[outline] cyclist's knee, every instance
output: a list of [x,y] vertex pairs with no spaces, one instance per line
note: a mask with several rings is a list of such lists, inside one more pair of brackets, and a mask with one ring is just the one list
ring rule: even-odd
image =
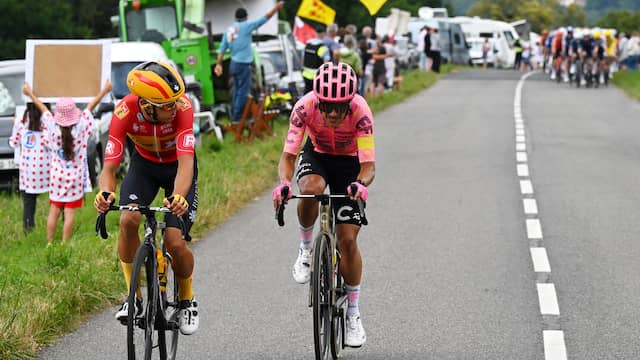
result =
[[166,227],[165,245],[169,253],[172,254],[182,251],[187,248],[186,243],[182,238],[181,234],[181,230],[176,228],[168,227],[167,229]]
[[131,211],[125,211],[121,213],[120,220],[120,227],[129,231],[137,231],[141,221],[141,216],[139,213]]
[[301,178],[298,183],[299,189],[301,194],[321,194],[324,190],[326,184],[323,178],[319,175],[311,174],[313,175],[308,175]]

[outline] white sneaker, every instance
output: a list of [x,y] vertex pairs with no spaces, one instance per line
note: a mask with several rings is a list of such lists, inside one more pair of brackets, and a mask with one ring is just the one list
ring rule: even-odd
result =
[[[128,300],[125,300],[118,311],[116,312],[115,316],[116,320],[120,321],[123,325],[127,325],[128,315]],[[142,309],[142,300],[136,297],[135,306],[135,312],[136,316],[140,316]]]
[[199,317],[197,301],[195,299],[191,300],[184,300],[180,301],[179,306],[180,310],[179,318],[179,322],[180,332],[184,335],[191,335],[197,331],[199,326]]
[[302,284],[309,282],[311,273],[311,266],[312,256],[311,249],[306,249],[300,248],[298,257],[293,267],[292,273],[294,279],[297,283]]
[[345,346],[354,347],[361,347],[366,341],[366,333],[362,325],[361,320],[359,315],[352,316],[347,316],[346,321],[346,327]]

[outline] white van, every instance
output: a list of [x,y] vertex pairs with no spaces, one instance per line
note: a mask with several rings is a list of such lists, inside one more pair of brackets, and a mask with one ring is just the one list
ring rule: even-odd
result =
[[459,23],[467,39],[475,39],[474,43],[481,39],[488,38],[491,45],[492,53],[492,62],[495,67],[510,68],[514,66],[515,56],[514,42],[519,36],[512,24],[501,21],[478,18],[479,17],[466,17],[461,16],[450,18],[449,21]]

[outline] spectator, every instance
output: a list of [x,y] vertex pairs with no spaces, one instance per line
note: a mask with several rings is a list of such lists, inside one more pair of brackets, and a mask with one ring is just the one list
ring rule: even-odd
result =
[[308,41],[305,47],[303,55],[303,65],[302,74],[305,84],[305,94],[313,90],[313,81],[317,68],[324,63],[331,61],[331,56],[328,48],[323,41],[324,37],[324,31],[322,28],[318,28],[316,32],[316,38]]
[[219,50],[216,65],[214,71],[217,76],[221,76],[223,72],[222,64],[224,55],[227,49],[230,49],[231,55],[231,62],[229,67],[229,71],[233,79],[234,89],[232,96],[232,109],[231,120],[233,124],[239,121],[243,111],[251,86],[251,68],[253,60],[253,54],[251,44],[252,37],[251,33],[267,22],[279,9],[283,7],[285,1],[279,1],[272,9],[263,16],[255,20],[247,21],[247,11],[243,8],[238,8],[235,13],[236,21],[227,31],[224,35]]
[[426,63],[427,59],[425,49],[425,37],[428,32],[427,27],[428,26],[423,26],[420,31],[417,41],[416,48],[419,53],[419,66],[420,70],[426,71],[427,67],[426,68]]
[[[50,156],[49,152],[44,145],[44,136],[45,126],[42,121],[42,113],[38,107],[33,103],[27,103],[26,108],[21,118],[16,118],[10,140],[10,144],[19,155],[19,188],[22,194],[23,204],[23,228],[26,232],[32,230],[36,224],[34,219],[37,197],[39,193],[49,192],[50,163]],[[47,110],[51,108],[48,103],[44,105]]]
[[332,62],[334,59],[334,54],[337,49],[339,49],[339,45],[336,40],[338,28],[337,24],[334,23],[327,26],[325,35],[323,41],[329,50]]
[[526,41],[522,44],[522,48],[521,63],[520,70],[524,71],[533,69],[531,65],[531,54],[532,56],[531,48],[529,44],[530,43]]
[[488,55],[491,48],[488,38],[485,38],[483,43],[482,46],[482,53],[483,65],[483,69],[486,69],[488,65]]
[[362,75],[359,79],[358,84],[358,91],[359,95],[364,96],[367,89],[368,85],[371,80],[372,72],[372,67],[367,68],[372,57],[367,39],[362,35],[358,37],[358,50],[363,68]]
[[396,63],[395,63],[397,51],[392,38],[385,35],[383,38],[383,46],[385,47],[385,51],[387,55],[384,59],[385,67],[386,71],[385,75],[386,81],[386,87],[391,90],[393,87],[395,77]]
[[513,45],[514,45],[515,56],[514,63],[514,69],[519,70],[520,70],[522,62],[522,58],[523,48],[519,39],[516,39]]
[[351,66],[355,72],[358,77],[358,84],[360,83],[363,74],[362,67],[362,62],[360,56],[355,49],[356,45],[356,41],[354,36],[350,34],[344,35],[344,47],[340,48],[337,52],[336,62],[342,62],[347,64]]
[[432,67],[433,62],[432,58],[431,47],[431,36],[432,30],[430,27],[426,26],[425,25],[426,31],[424,38],[424,51],[426,58],[426,71],[429,71]]
[[438,73],[440,72],[441,54],[441,50],[440,37],[437,28],[432,28],[430,35],[430,43],[431,41],[430,49],[432,61],[432,65],[431,67],[434,72]]
[[372,58],[374,62],[373,67],[372,76],[372,80],[369,86],[368,93],[374,96],[378,96],[382,94],[386,81],[385,76],[386,72],[385,61],[384,61],[387,56],[385,47],[382,42],[381,38],[376,38],[376,48],[372,52]]
[[[370,86],[371,82],[373,78],[373,68],[374,60],[372,54],[376,46],[375,33],[374,35],[371,26],[364,26],[362,30],[362,34],[364,38],[367,45],[367,49],[366,51],[370,56],[365,60],[363,57],[363,64],[365,76],[365,82],[363,85],[364,92],[367,93],[371,87]],[[363,49],[363,47],[360,48]]]
[[638,66],[640,61],[640,33],[637,32],[633,32],[631,37],[627,40],[621,56],[621,63],[624,68],[632,70],[638,70]]
[[50,211],[47,222],[47,236],[48,246],[53,243],[57,223],[62,211],[64,211],[64,221],[62,242],[66,243],[72,235],[75,214],[75,210],[82,207],[83,193],[91,191],[91,184],[89,178],[87,160],[87,142],[93,130],[93,118],[92,111],[100,101],[112,88],[110,81],[107,81],[96,97],[89,103],[84,111],[80,111],[71,98],[61,98],[56,104],[56,112],[54,116],[46,107],[33,93],[28,84],[23,87],[23,92],[29,97],[42,114],[42,118],[45,124],[44,139],[44,145],[51,151],[51,168],[49,182]]

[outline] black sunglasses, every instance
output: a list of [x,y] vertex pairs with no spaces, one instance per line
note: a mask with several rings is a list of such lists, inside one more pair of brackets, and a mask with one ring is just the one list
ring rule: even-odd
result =
[[321,112],[330,113],[334,111],[339,114],[342,114],[347,113],[350,108],[350,102],[319,102],[318,107]]

